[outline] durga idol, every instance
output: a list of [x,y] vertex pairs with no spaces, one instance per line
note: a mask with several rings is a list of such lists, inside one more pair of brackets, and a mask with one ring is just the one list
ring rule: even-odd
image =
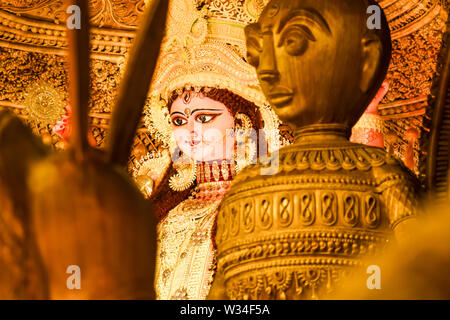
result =
[[280,138],[278,128],[280,122],[268,104],[259,86],[256,72],[243,58],[246,52],[244,26],[256,20],[265,3],[261,1],[248,1],[231,6],[223,6],[220,1],[212,1],[197,6],[195,0],[171,1],[168,25],[156,74],[153,81],[145,114],[145,122],[152,136],[161,142],[161,148],[143,158],[136,169],[134,175],[143,192],[154,201],[159,218],[155,289],[158,299],[205,299],[207,295],[214,276],[215,263],[214,233],[216,216],[222,200],[230,188],[233,177],[248,164],[253,163],[260,153],[270,154],[287,142]]

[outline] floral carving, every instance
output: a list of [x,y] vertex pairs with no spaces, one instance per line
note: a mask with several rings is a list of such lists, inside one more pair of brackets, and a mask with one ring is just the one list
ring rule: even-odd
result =
[[445,23],[442,18],[438,17],[429,24],[425,26],[416,32],[409,35],[393,41],[393,49],[391,65],[387,78],[389,82],[390,88],[383,102],[387,103],[399,100],[406,100],[428,95],[429,94],[432,80],[436,71],[437,59],[440,50]]
[[[145,5],[145,0],[129,0],[125,1],[119,0],[94,0],[89,2],[90,8],[91,23],[96,26],[103,27],[130,29],[135,29],[144,11]],[[58,24],[66,20],[66,8],[63,0],[4,0],[0,5],[0,9],[15,13],[26,13],[27,15],[40,20],[51,20]]]

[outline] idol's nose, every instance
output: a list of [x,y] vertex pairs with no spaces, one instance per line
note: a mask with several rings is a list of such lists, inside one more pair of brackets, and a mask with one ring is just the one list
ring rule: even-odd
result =
[[199,125],[195,123],[191,123],[190,127],[189,128],[189,132],[190,138],[191,140],[195,140],[199,138],[198,137],[202,135],[202,129],[201,125]]
[[275,52],[273,34],[271,30],[263,33],[263,44],[262,51],[260,57],[260,62],[257,71],[261,81],[268,82],[266,83],[273,84],[279,80],[280,75],[277,66]]
[[276,70],[259,70],[258,72],[260,80],[261,81],[266,82],[272,85],[279,80],[280,75],[278,71]]

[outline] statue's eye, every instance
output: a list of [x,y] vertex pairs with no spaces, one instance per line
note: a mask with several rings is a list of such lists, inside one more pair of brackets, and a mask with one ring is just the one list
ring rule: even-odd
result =
[[202,123],[202,124],[207,123],[213,120],[217,115],[213,115],[201,114],[196,117],[196,121]]
[[291,27],[285,31],[282,35],[280,39],[279,46],[283,46],[288,54],[292,56],[299,56],[305,53],[306,50],[308,49],[309,41],[315,41],[315,39],[308,27],[296,25]]
[[172,119],[172,123],[176,126],[181,126],[187,123],[187,120],[181,117],[176,117]]

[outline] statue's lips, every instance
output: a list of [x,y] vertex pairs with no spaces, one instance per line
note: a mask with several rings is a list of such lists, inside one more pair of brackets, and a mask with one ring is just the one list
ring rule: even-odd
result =
[[270,101],[270,103],[278,107],[282,107],[285,106],[291,102],[294,96],[294,95],[293,91],[288,88],[284,87],[275,87],[268,95],[268,97]]

